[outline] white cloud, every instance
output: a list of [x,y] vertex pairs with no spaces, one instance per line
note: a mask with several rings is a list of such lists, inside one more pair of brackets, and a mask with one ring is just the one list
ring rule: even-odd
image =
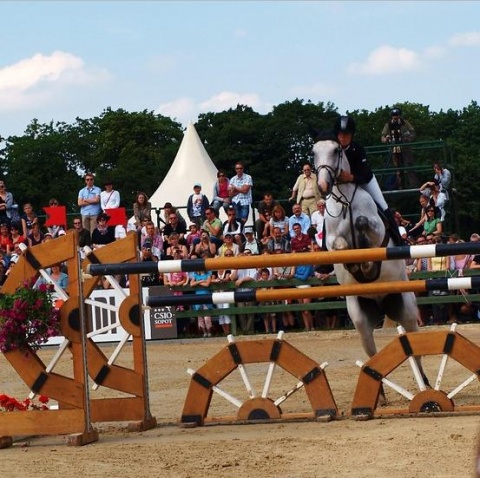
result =
[[465,32],[455,35],[449,39],[449,45],[454,47],[469,46],[480,46],[480,32]]
[[421,63],[419,54],[414,51],[403,48],[396,48],[386,45],[378,48],[370,53],[367,59],[364,63],[352,63],[347,70],[352,74],[375,75],[381,75],[415,70],[419,68]]
[[441,58],[445,56],[447,52],[447,48],[438,45],[434,45],[426,48],[423,53],[424,57],[429,60],[433,60]]
[[199,102],[195,102],[192,98],[184,97],[168,102],[160,104],[154,111],[157,114],[161,114],[175,119],[185,125],[190,121],[195,122],[200,113],[219,112],[234,108],[239,104],[250,106],[256,111],[260,113],[265,113],[271,110],[272,105],[262,101],[258,95],[253,93],[242,94],[233,92],[228,92],[224,91],[217,94],[204,101]]
[[12,65],[0,68],[0,109],[8,109],[23,108],[44,103],[58,94],[59,86],[71,85],[88,84],[99,80],[103,81],[109,76],[105,70],[87,70],[82,59],[66,52],[56,51],[50,55],[36,54],[30,58],[22,60]]
[[0,91],[7,89],[26,90],[33,87],[43,81],[56,81],[65,71],[72,70],[80,70],[83,66],[83,61],[79,58],[67,53],[61,52],[55,52],[49,56],[37,54],[30,58],[21,61],[13,65],[0,69]]
[[187,124],[190,120],[195,121],[198,115],[198,109],[196,103],[190,98],[184,97],[173,101],[165,103],[160,104],[155,110],[155,114],[159,114],[175,119],[183,124]]

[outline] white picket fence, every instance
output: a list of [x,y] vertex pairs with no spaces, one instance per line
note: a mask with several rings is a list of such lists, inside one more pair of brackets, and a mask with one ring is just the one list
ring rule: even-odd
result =
[[[100,289],[93,291],[86,303],[86,308],[92,319],[92,330],[89,334],[92,338],[94,342],[119,342],[125,336],[125,331],[119,323],[118,314],[119,307],[125,296],[119,291],[114,289]],[[151,339],[150,317],[150,313],[147,309],[144,313],[145,339]],[[46,345],[60,345],[64,340],[63,335],[49,339]],[[143,288],[142,294],[145,298],[148,294],[148,288]],[[124,294],[129,295],[129,289],[123,289]]]

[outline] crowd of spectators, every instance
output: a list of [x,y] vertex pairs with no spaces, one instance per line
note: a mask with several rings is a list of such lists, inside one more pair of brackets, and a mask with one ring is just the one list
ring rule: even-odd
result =
[[[292,189],[290,216],[283,205],[267,191],[256,207],[258,213],[252,225],[247,225],[251,213],[253,180],[244,170],[243,164],[236,162],[234,175],[229,179],[224,171],[219,171],[210,199],[203,191],[200,183],[193,184],[193,192],[186,199],[186,217],[168,201],[163,208],[163,219],[156,224],[152,219],[152,206],[146,193],[138,192],[133,203],[134,219],[127,225],[109,225],[111,210],[120,207],[121,197],[110,180],[104,181],[103,190],[95,184],[95,177],[91,172],[85,175],[85,186],[78,193],[79,214],[73,220],[73,231],[77,234],[80,247],[99,248],[124,237],[129,229],[138,233],[140,261],[158,261],[285,253],[306,253],[323,249],[325,202],[320,196],[315,176],[310,165],[305,163]],[[297,287],[308,286],[313,278],[326,282],[333,274],[333,268],[300,266],[296,267],[228,270],[190,274],[183,273],[153,274],[142,277],[143,286],[165,285],[172,288],[174,294],[181,295],[183,287],[190,286],[198,294],[204,293],[211,284],[234,283],[237,288],[248,288],[248,282],[296,279],[302,283]],[[0,181],[0,283],[3,283],[20,256],[26,249],[66,233],[66,225],[42,226],[30,203],[23,204],[20,211],[4,182]],[[448,203],[451,176],[448,170],[435,162],[433,179],[420,186],[420,212],[418,220],[414,223],[404,218],[398,210],[394,215],[402,238],[412,244],[434,243],[445,240],[443,228]],[[239,316],[239,327],[243,333],[252,333],[257,330],[255,319],[262,325],[265,332],[276,332],[280,325],[283,329],[297,328],[309,331],[318,328],[334,328],[339,326],[341,319],[336,310],[312,314],[306,306],[297,317],[288,311],[281,314],[267,313],[260,317],[250,312]],[[480,256],[442,258],[439,262],[432,259],[418,259],[407,264],[407,272],[426,271],[442,271],[461,275],[467,268],[480,268]],[[476,312],[475,305],[452,306],[421,310],[420,323],[445,323]],[[211,336],[214,325],[212,319],[203,313],[198,318],[198,330],[206,337]],[[220,317],[219,328],[224,333],[230,333],[231,318],[226,314]],[[461,237],[450,235],[448,242],[462,242]],[[108,289],[112,285],[102,278],[100,286]],[[58,270],[51,267],[55,282],[60,276]],[[48,202],[50,207],[58,206],[59,202],[53,198]],[[220,220],[220,210],[225,212],[227,220]],[[480,237],[474,233],[469,240],[478,241]],[[127,277],[117,277],[120,283],[126,283]],[[237,306],[251,307],[255,304],[237,304]],[[67,272],[63,265],[59,265],[62,273]],[[67,280],[61,275],[62,285]],[[308,299],[298,302],[308,304]]]

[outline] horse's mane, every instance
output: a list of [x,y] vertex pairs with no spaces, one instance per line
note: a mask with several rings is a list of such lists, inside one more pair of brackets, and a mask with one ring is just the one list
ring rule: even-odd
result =
[[334,133],[333,130],[315,130],[313,137],[314,143],[321,141],[331,140],[337,142],[337,138]]

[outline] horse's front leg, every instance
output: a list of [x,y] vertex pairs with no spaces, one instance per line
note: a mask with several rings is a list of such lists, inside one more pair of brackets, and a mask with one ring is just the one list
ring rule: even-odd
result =
[[369,307],[364,307],[364,303],[360,304],[359,300],[360,298],[356,296],[347,296],[346,299],[348,313],[356,330],[360,336],[362,347],[369,358],[373,357],[377,352],[376,345],[374,339],[374,333],[375,323],[372,319]]

